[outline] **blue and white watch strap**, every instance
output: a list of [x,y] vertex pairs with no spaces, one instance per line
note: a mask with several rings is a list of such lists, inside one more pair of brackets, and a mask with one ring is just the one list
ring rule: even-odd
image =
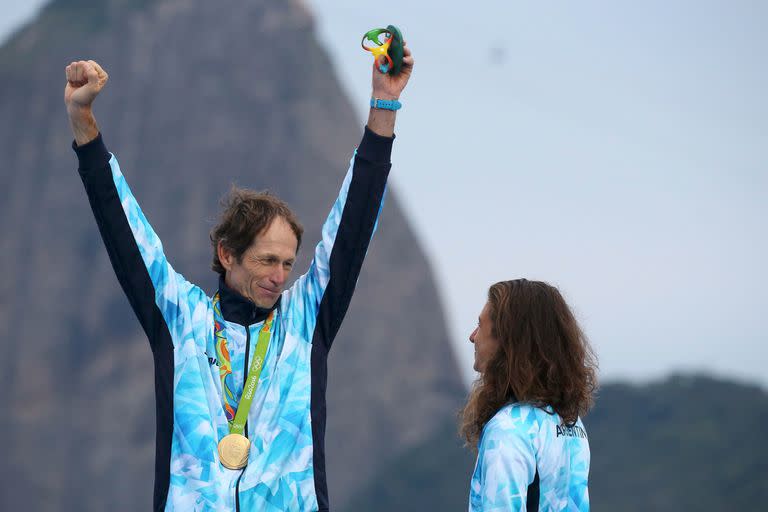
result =
[[388,100],[377,98],[372,97],[370,104],[371,108],[389,110],[395,111],[400,109],[403,105],[397,100]]

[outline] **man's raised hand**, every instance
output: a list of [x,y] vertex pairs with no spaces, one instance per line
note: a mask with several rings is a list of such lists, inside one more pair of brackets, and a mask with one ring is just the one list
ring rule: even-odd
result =
[[[400,72],[396,75],[383,74],[378,71],[377,63],[375,61],[372,70],[373,75],[372,82],[372,96],[379,99],[390,100],[398,99],[408,82],[414,66],[414,59],[410,50],[404,41],[403,45],[404,55]],[[379,136],[393,137],[396,114],[395,111],[378,109],[372,107],[369,112],[368,127]]]
[[108,75],[95,60],[73,62],[66,67],[66,75],[67,83],[65,87],[65,103],[70,116],[78,110],[88,109],[108,80]]
[[414,61],[411,51],[408,47],[406,42],[403,42],[403,57],[402,66],[400,72],[396,75],[383,74],[378,71],[378,62],[375,61],[373,67],[372,88],[373,96],[382,99],[398,99],[406,85],[412,73]]
[[98,127],[91,109],[91,105],[108,80],[108,75],[94,60],[73,62],[66,67],[66,82],[64,97],[68,115],[75,140],[78,146],[85,144],[96,138],[99,133]]

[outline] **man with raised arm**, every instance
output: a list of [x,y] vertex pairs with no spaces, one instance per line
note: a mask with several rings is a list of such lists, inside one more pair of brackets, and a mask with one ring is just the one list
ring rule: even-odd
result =
[[65,101],[73,133],[80,174],[115,273],[150,342],[154,358],[157,419],[154,510],[207,511],[328,511],[324,448],[327,359],[329,350],[347,309],[380,211],[388,174],[398,98],[409,80],[414,61],[406,46],[402,72],[393,76],[373,71],[372,96],[386,101],[373,101],[366,129],[324,227],[309,269],[285,290],[301,240],[302,226],[284,202],[270,195],[237,188],[230,194],[218,225],[211,232],[214,271],[219,274],[219,288],[212,297],[174,271],[157,236],[130,190],[114,155],[108,152],[92,112],[92,104],[109,79],[106,72],[94,61],[77,61],[66,67]]

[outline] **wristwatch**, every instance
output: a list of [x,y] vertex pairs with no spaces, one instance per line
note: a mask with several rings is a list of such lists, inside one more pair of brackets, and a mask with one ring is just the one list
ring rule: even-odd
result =
[[372,97],[370,104],[371,108],[396,111],[400,109],[403,105],[397,100],[389,100],[377,98]]

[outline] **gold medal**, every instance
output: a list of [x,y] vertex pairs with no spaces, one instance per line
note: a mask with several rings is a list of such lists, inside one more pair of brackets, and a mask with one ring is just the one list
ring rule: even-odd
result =
[[229,469],[241,469],[245,467],[248,461],[248,457],[250,445],[250,441],[244,436],[239,434],[229,434],[220,440],[218,444],[218,451],[220,459],[222,465]]

